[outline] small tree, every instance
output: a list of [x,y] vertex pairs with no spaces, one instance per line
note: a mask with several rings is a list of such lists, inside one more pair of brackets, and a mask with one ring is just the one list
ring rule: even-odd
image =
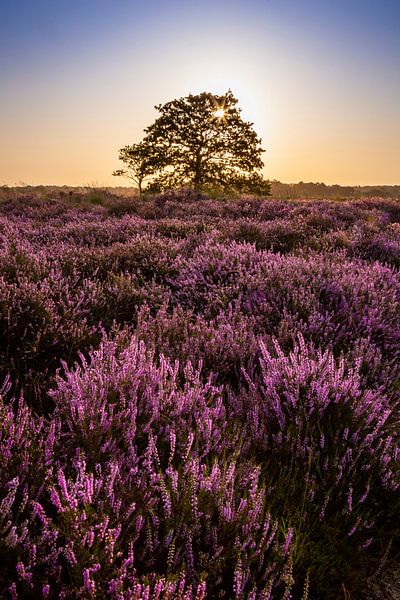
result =
[[126,146],[119,151],[119,159],[126,164],[126,169],[118,169],[113,172],[113,176],[121,176],[129,178],[134,184],[138,186],[140,197],[142,194],[144,181],[155,173],[157,167],[155,159],[154,149],[145,142],[143,142],[130,146]]
[[236,107],[238,102],[230,90],[224,96],[217,96],[206,92],[177,99],[155,107],[160,114],[154,123],[145,129],[145,137],[142,144],[124,147],[120,152],[120,159],[130,164],[130,170],[134,170],[136,183],[139,179],[137,169],[139,164],[139,173],[151,176],[150,190],[162,190],[185,186],[200,190],[215,186],[224,191],[236,191],[267,195],[270,187],[259,172],[263,166],[261,141],[255,132],[252,123],[243,121],[240,109]]

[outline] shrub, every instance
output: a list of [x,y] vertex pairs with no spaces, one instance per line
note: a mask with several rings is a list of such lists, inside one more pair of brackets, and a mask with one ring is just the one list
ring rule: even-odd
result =
[[335,600],[345,590],[355,597],[366,597],[366,579],[385,558],[392,538],[397,549],[399,504],[400,279],[398,269],[398,201],[378,199],[332,202],[219,199],[184,197],[129,199],[102,194],[101,205],[92,204],[77,189],[70,195],[43,188],[36,195],[27,187],[20,198],[14,190],[4,191],[0,211],[0,383],[0,463],[0,598],[230,598],[243,599],[308,598]]

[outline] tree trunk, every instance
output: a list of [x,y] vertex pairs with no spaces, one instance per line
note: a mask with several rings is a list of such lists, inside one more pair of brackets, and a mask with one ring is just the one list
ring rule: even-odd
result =
[[193,187],[196,191],[199,191],[199,189],[201,182],[201,169],[202,165],[201,156],[201,148],[199,148],[196,153],[195,167],[195,171],[194,176],[192,183]]

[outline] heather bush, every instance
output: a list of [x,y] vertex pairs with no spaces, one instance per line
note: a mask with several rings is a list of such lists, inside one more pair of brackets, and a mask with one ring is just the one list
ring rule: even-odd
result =
[[[179,255],[175,262],[177,274],[171,281],[173,295],[183,307],[204,315],[208,319],[214,319],[220,311],[227,311],[230,305],[239,305],[241,311],[255,319],[258,333],[275,336],[280,342],[289,347],[297,333],[302,333],[304,337],[322,347],[331,347],[337,356],[344,352],[352,351],[352,343],[356,340],[366,340],[381,356],[380,368],[385,371],[399,361],[399,325],[398,312],[400,293],[398,273],[389,268],[376,263],[372,265],[359,261],[351,261],[339,254],[324,255],[314,254],[310,257],[288,257],[266,252],[256,252],[253,245],[232,243],[228,245],[210,243],[195,251],[190,261]],[[365,355],[364,371],[368,372],[369,356]],[[386,383],[395,383],[393,378]]]
[[288,228],[288,221],[284,219],[276,219],[272,221],[264,222],[260,222],[256,220],[241,219],[231,223],[227,232],[227,237],[238,242],[246,242],[254,244],[257,250],[270,250],[285,253],[290,252],[303,245],[308,236],[305,223],[299,219],[292,219]]
[[[21,524],[17,521],[11,533],[6,529],[2,546],[15,554],[7,557],[7,564],[14,563],[15,573],[8,573],[8,589],[14,594],[45,594],[49,597],[96,597],[96,590],[106,590],[108,597],[119,597],[138,588],[136,597],[140,598],[141,587],[164,592],[164,587],[187,586],[188,597],[203,597],[207,590],[210,595],[230,594],[236,597],[259,597],[291,586],[290,567],[292,532],[268,510],[266,485],[260,477],[260,468],[241,460],[235,448],[239,432],[231,428],[229,434],[220,389],[200,382],[199,373],[188,362],[180,378],[178,366],[162,358],[158,367],[141,342],[121,336],[116,342],[105,340],[87,361],[82,357],[81,364],[57,379],[57,387],[51,392],[56,408],[47,430],[51,434],[42,448],[47,433],[36,428],[33,433],[24,431],[30,414],[28,409],[20,410],[10,429],[8,423],[13,417],[4,420],[8,439],[13,438],[15,425],[26,446],[33,436],[38,446],[36,474],[44,467],[40,489],[29,498],[25,492],[25,507],[17,503],[16,492],[21,483],[16,477],[5,487],[6,495],[1,505],[7,519],[15,503],[18,515],[28,507],[32,511]],[[33,466],[19,461],[13,467],[31,476]]]
[[[337,362],[330,351],[321,352],[299,338],[292,351],[286,355],[275,341],[273,353],[261,342],[260,368],[252,377],[245,373],[247,385],[239,396],[231,396],[230,406],[236,407],[244,422],[246,447],[242,447],[242,453],[257,457],[270,480],[281,482],[284,474],[287,478],[284,502],[290,515],[297,535],[307,537],[307,544],[301,551],[302,558],[308,552],[319,560],[321,547],[331,545],[331,568],[344,571],[352,561],[347,557],[348,565],[342,564],[345,550],[343,539],[351,539],[351,544],[363,550],[374,541],[383,515],[399,507],[398,497],[400,456],[398,422],[398,405],[392,405],[383,394],[363,387],[358,367],[346,367],[343,358]],[[314,567],[317,579],[326,584],[324,572]],[[273,498],[281,510],[282,496]],[[296,510],[296,504],[301,498],[301,504]]]
[[[225,416],[219,389],[210,382],[202,383],[199,368],[194,368],[190,362],[184,365],[181,376],[178,362],[171,363],[161,355],[157,366],[154,357],[154,351],[147,351],[143,342],[139,342],[134,338],[122,334],[113,341],[104,341],[99,349],[90,353],[90,363],[81,357],[81,365],[70,370],[66,367],[65,380],[59,375],[56,380],[57,388],[49,393],[55,404],[54,416],[61,420],[65,444],[73,449],[79,446],[98,461],[109,458],[129,463],[131,454],[134,466],[137,445],[142,446],[150,431],[166,443],[170,440],[171,427],[178,428],[181,435],[189,437],[196,427],[196,452],[201,456],[220,443],[219,439],[223,434]],[[218,423],[219,437],[212,438],[214,422]],[[128,345],[123,347],[127,337]],[[202,423],[207,423],[203,431]],[[179,385],[180,377],[184,381]]]
[[366,597],[366,580],[379,566],[389,546],[398,549],[400,350],[399,201],[376,199],[336,202],[198,198],[184,192],[157,198],[117,198],[105,191],[99,198],[83,193],[32,194],[28,189],[23,197],[9,192],[0,201],[0,406],[0,598],[231,599],[338,599],[344,590],[354,597]]
[[[76,459],[73,476],[68,477],[59,468],[41,502],[34,501],[29,531],[22,544],[22,556],[16,566],[16,575],[8,588],[15,596],[28,594],[53,598],[85,597],[134,598],[152,597],[171,598],[199,598],[219,596],[227,592],[234,598],[268,597],[272,590],[290,589],[287,580],[292,534],[283,529],[264,507],[263,489],[258,487],[257,470],[236,471],[234,463],[221,466],[216,462],[210,470],[198,460],[188,461],[186,468],[161,470],[153,462],[151,455],[156,451],[149,449],[140,485],[132,475],[121,479],[116,463],[96,467],[95,473],[87,471],[84,459]],[[142,489],[146,490],[145,503],[137,500]],[[256,583],[258,573],[263,581]]]
[[398,223],[393,223],[383,230],[371,232],[363,232],[362,236],[360,233],[354,241],[352,249],[355,255],[370,261],[377,261],[398,267],[400,266],[400,228]]
[[241,379],[241,370],[245,367],[249,368],[253,363],[258,351],[257,339],[254,332],[257,324],[256,320],[251,316],[246,315],[236,308],[229,306],[226,311],[221,310],[214,318],[208,320],[189,309],[184,310],[181,306],[171,308],[165,303],[151,318],[149,306],[145,305],[138,312],[136,328],[136,334],[145,341],[148,346],[172,358],[179,360],[182,366],[189,357],[195,363],[202,362],[203,372],[211,374],[218,383],[229,383],[233,385]]

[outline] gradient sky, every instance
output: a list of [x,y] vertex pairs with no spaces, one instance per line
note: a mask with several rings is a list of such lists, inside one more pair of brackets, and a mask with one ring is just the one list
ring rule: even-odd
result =
[[252,121],[265,146],[265,176],[287,182],[312,181],[347,184],[400,184],[400,0],[126,0],[0,0],[0,184],[16,184],[119,185],[125,182],[110,175],[118,166],[118,148],[141,139],[142,131],[157,116],[153,105],[192,93],[204,91],[223,93],[230,87],[238,99],[245,118]]

